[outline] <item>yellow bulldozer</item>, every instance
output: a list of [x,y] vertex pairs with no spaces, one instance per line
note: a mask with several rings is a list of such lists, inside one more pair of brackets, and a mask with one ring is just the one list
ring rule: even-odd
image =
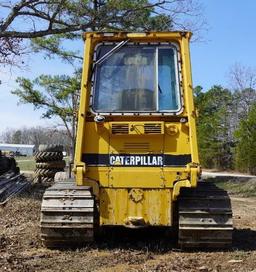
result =
[[230,200],[226,192],[219,189],[210,182],[199,181],[201,171],[198,154],[196,131],[196,112],[193,101],[189,44],[191,32],[161,32],[133,33],[118,32],[112,33],[89,32],[84,34],[85,44],[83,69],[74,168],[75,179],[56,183],[45,191],[41,211],[41,238],[47,247],[58,247],[69,244],[78,244],[93,241],[97,230],[106,226],[120,226],[132,228],[155,227],[176,228],[178,235],[178,242],[181,247],[226,247],[232,244],[232,214]]

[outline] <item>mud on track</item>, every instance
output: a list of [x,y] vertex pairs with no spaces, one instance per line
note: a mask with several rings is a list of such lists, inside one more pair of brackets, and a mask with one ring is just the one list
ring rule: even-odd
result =
[[12,200],[4,207],[0,207],[0,271],[118,271],[230,271],[255,271],[256,265],[256,198],[244,198],[232,196],[232,201],[235,227],[233,248],[228,251],[212,251],[204,252],[200,251],[182,252],[176,247],[172,239],[167,235],[165,230],[141,230],[137,232],[125,230],[107,230],[104,234],[103,239],[81,249],[48,250],[41,245],[39,234],[39,217],[41,198],[45,188],[35,185],[29,191],[18,197]]

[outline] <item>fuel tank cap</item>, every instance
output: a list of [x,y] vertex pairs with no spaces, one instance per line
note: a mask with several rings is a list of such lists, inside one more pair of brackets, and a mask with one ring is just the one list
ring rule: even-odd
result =
[[94,117],[94,121],[97,123],[103,123],[105,120],[105,116],[101,115],[97,115]]

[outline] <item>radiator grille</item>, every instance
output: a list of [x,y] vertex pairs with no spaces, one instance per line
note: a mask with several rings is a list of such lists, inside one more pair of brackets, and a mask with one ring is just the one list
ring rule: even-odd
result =
[[124,142],[123,148],[124,150],[129,151],[146,151],[150,150],[150,144],[147,142],[140,143],[136,142],[126,142],[125,144]]
[[163,122],[156,122],[152,123],[148,122],[142,123],[144,122],[136,122],[132,123],[112,123],[111,126],[111,131],[112,135],[130,135],[128,134],[135,135],[156,135],[163,134]]
[[112,134],[129,134],[129,125],[127,124],[112,124],[111,130]]
[[160,134],[164,133],[162,131],[162,127],[161,123],[147,123],[149,124],[144,124],[144,133],[147,134]]

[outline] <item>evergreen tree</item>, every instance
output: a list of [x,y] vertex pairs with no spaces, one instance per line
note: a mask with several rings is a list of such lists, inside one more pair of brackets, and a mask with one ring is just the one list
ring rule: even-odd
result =
[[64,75],[51,76],[47,75],[42,75],[35,79],[31,80],[24,78],[18,78],[17,82],[20,88],[16,89],[12,93],[16,95],[20,98],[20,102],[33,104],[36,109],[43,109],[44,111],[42,115],[43,118],[49,118],[56,117],[61,121],[67,132],[67,134],[70,140],[70,149],[71,159],[73,158],[76,136],[76,129],[77,115],[79,99],[81,75],[81,71],[77,71],[74,75],[70,76]]
[[203,27],[205,23],[201,5],[195,0],[174,0],[170,1],[160,0],[86,0],[46,0],[42,1],[30,0],[15,0],[11,1],[0,1],[0,64],[14,64],[19,55],[26,52],[28,45],[27,41],[33,40],[34,47],[38,50],[43,50],[56,53],[70,59],[81,57],[82,56],[66,48],[67,40],[71,41],[81,39],[81,33],[87,31],[142,31],[157,30],[161,31],[174,29],[178,29],[182,30],[186,29],[198,33]]
[[248,116],[240,121],[239,126],[235,133],[235,137],[237,141],[236,150],[236,167],[238,170],[248,172],[255,175],[256,173],[256,104],[254,104],[251,108],[248,114]]
[[232,104],[232,95],[230,91],[219,86],[214,86],[207,92],[203,92],[201,87],[197,86],[194,91],[195,99],[195,104],[199,112],[199,117],[197,121],[197,127],[200,159],[200,161],[203,166],[207,168],[230,168],[232,165],[232,146],[233,142],[230,130],[231,122],[230,124],[231,117],[230,119]]

